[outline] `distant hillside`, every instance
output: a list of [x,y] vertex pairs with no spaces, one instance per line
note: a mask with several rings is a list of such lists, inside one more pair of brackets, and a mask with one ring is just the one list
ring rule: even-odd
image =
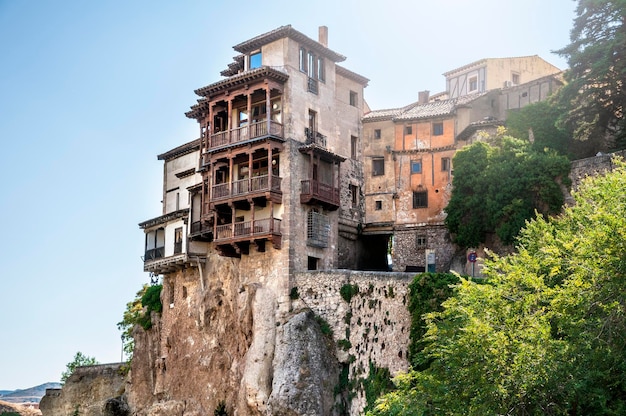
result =
[[45,394],[46,389],[51,388],[60,388],[62,384],[58,383],[46,383],[41,385],[33,387],[27,389],[11,391],[0,391],[0,400],[11,403],[38,403]]
[[17,414],[21,416],[40,416],[41,412],[38,409],[28,408],[24,406],[0,401],[0,414]]

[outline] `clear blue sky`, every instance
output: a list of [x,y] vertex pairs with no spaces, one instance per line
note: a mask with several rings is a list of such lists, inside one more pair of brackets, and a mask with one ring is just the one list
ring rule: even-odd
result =
[[149,276],[141,270],[144,238],[137,223],[160,215],[162,165],[156,155],[197,137],[198,127],[183,115],[196,100],[193,90],[222,79],[219,74],[236,55],[231,46],[287,23],[315,40],[321,24],[329,27],[329,47],[348,58],[342,65],[371,79],[364,98],[373,109],[400,107],[416,100],[420,89],[438,93],[446,87],[442,73],[481,58],[532,55],[537,54],[562,69],[567,63],[550,52],[567,45],[575,7],[574,0],[509,0],[367,1],[321,0],[314,2],[276,1],[83,1],[40,1],[0,0],[0,173],[3,183],[0,199],[3,237],[0,241],[0,318],[1,322],[0,389],[19,389],[57,380],[77,350],[105,362],[119,361],[121,349],[120,332],[115,328],[126,306]]

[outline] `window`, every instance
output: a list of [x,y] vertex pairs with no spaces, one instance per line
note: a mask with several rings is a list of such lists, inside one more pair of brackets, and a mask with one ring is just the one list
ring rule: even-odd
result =
[[378,200],[376,201],[375,202],[375,210],[382,210],[382,201]]
[[305,72],[307,72],[307,65],[306,56],[306,52],[304,48],[300,48],[299,57],[299,67],[300,71]]
[[375,129],[374,132],[374,139],[381,139],[381,129]]
[[379,176],[384,175],[384,158],[373,158],[372,161],[372,176]]
[[410,126],[405,126],[405,135],[411,135],[412,133],[412,126],[408,125]]
[[413,194],[413,207],[414,209],[421,208],[425,208],[428,206],[427,191],[414,191]]
[[314,111],[313,110],[309,110],[308,113],[309,129],[312,131],[317,131],[317,113]]
[[316,74],[315,73],[315,69],[316,59],[315,55],[311,52],[309,52],[308,55],[308,74],[310,78],[314,78]]
[[318,268],[318,263],[319,259],[311,256],[308,256],[307,265],[307,269],[310,270],[317,270]]
[[358,106],[358,95],[356,92],[352,91],[350,91],[349,102],[351,106]]
[[182,227],[175,229],[174,242],[174,254],[178,254],[182,253],[182,239],[183,241]]
[[325,71],[324,62],[323,58],[319,57],[318,56],[317,67],[317,77],[319,81],[325,82]]
[[253,69],[261,67],[262,63],[262,56],[261,51],[257,51],[259,52],[252,53],[249,58],[249,69]]
[[511,80],[514,85],[516,85],[520,84],[520,74],[518,73],[513,72],[511,75]]
[[478,80],[477,76],[474,76],[469,78],[468,92],[473,92],[478,90]]
[[317,247],[324,248],[328,246],[328,242],[330,231],[330,222],[327,216],[315,210],[308,211],[307,222],[307,245]]
[[351,157],[354,161],[357,157],[358,139],[356,136],[351,136]]
[[419,249],[423,249],[427,247],[427,236],[425,235],[417,235],[416,238],[416,248]]
[[441,161],[441,165],[442,169],[440,170],[448,172],[450,171],[450,158],[442,158]]
[[417,174],[422,173],[422,161],[420,160],[414,160],[412,161],[411,162],[411,174]]
[[443,122],[439,122],[437,123],[433,123],[433,135],[436,136],[443,135]]
[[358,203],[358,195],[359,191],[357,186],[355,185],[349,185],[350,192],[351,198],[352,207],[355,208],[357,207]]

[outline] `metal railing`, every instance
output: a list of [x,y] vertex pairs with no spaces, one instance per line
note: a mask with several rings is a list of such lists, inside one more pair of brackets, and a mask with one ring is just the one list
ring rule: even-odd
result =
[[307,85],[308,89],[308,92],[311,92],[315,94],[318,94],[318,82],[316,79],[312,78],[310,78],[309,76]]
[[145,253],[144,257],[144,261],[147,261],[159,259],[164,257],[164,247],[156,247],[158,248],[150,249],[146,250]]
[[326,136],[323,135],[317,131],[313,130],[309,128],[305,128],[306,145],[307,144],[315,144],[320,146],[324,148],[326,148]]

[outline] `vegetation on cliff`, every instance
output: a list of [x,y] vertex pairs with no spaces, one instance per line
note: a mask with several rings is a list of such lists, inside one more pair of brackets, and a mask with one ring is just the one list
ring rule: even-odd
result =
[[616,169],[605,176],[587,179],[575,195],[576,205],[565,209],[560,216],[552,218],[540,216],[529,222],[520,235],[515,254],[486,261],[484,284],[478,284],[464,279],[455,287],[455,294],[443,303],[443,311],[425,314],[427,329],[423,354],[431,363],[424,371],[413,370],[395,379],[397,390],[381,398],[370,415],[430,415],[434,414],[465,415],[506,414],[510,415],[547,414],[555,415],[594,414],[617,415],[626,413],[626,304],[623,289],[626,285],[626,215],[626,164],[616,161]]
[[526,221],[534,216],[535,211],[545,214],[559,213],[564,200],[560,182],[568,182],[570,164],[567,158],[549,150],[535,150],[530,142],[504,135],[501,131],[490,143],[477,142],[457,152],[454,158],[454,174],[452,195],[448,205],[445,209],[447,216],[445,221],[457,244],[464,247],[475,247],[485,242],[488,233],[495,233],[504,244],[511,244]]
[[151,312],[161,313],[162,307],[160,296],[162,289],[162,285],[158,284],[154,285],[150,285],[145,284],[137,293],[135,299],[127,303],[122,320],[117,325],[118,329],[122,331],[122,337],[124,352],[130,361],[134,348],[134,342],[132,332],[135,325],[139,325],[146,330],[150,329],[152,325],[151,316]]
[[66,365],[66,371],[62,372],[61,379],[61,383],[65,383],[69,377],[70,377],[77,367],[84,366],[95,365],[100,363],[93,357],[88,356],[79,351],[75,355],[72,361]]

